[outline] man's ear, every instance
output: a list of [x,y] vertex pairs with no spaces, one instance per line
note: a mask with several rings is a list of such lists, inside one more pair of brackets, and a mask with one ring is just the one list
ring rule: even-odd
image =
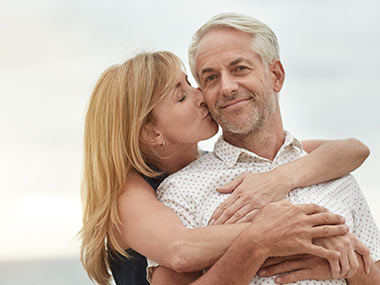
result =
[[279,93],[283,85],[285,77],[285,72],[281,62],[278,60],[276,60],[272,62],[270,66],[270,70],[273,82],[273,91],[276,91],[274,92]]
[[164,139],[161,132],[154,127],[151,123],[148,123],[143,126],[143,127],[140,134],[140,138],[144,144],[155,146],[158,145],[162,145]]

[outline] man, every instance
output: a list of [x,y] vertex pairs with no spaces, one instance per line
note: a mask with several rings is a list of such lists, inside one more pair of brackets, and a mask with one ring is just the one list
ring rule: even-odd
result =
[[[215,120],[223,128],[223,137],[216,143],[214,152],[207,155],[170,177],[159,186],[158,193],[159,199],[178,213],[183,223],[189,228],[207,226],[213,211],[226,197],[214,190],[220,185],[242,173],[269,171],[277,166],[301,157],[305,154],[300,143],[289,133],[283,130],[278,96],[284,81],[284,70],[280,61],[277,39],[271,29],[261,22],[246,16],[234,14],[222,14],[213,18],[198,30],[189,49],[189,56],[191,71],[202,89],[209,109]],[[351,233],[342,236],[313,239],[313,243],[329,249],[334,248],[338,249],[343,246],[357,250],[360,239],[370,249],[371,255],[376,262],[370,261],[370,270],[365,270],[360,256],[352,250],[346,259],[340,259],[340,263],[360,263],[360,267],[354,275],[342,276],[347,278],[324,281],[303,281],[298,284],[346,284],[346,280],[351,284],[380,284],[380,241],[379,232],[369,211],[368,206],[353,177],[347,176],[333,181],[293,190],[286,198],[293,204],[317,203],[346,218],[346,223],[351,227]],[[302,232],[292,232],[298,225],[287,222],[293,215],[289,214],[296,206],[275,204],[264,207],[254,219],[252,225],[236,239],[229,249],[210,270],[196,281],[200,284],[243,284],[248,282],[268,257],[311,252],[302,247],[308,239],[298,240]],[[258,272],[263,276],[298,270],[275,280],[279,282],[289,282],[307,278],[322,280],[331,279],[332,275],[325,259],[308,255],[289,257],[287,262],[267,260],[265,271]],[[153,283],[176,284],[191,282],[201,275],[198,273],[181,275],[159,266],[153,273]],[[274,277],[256,277],[252,280],[252,284],[275,284]]]

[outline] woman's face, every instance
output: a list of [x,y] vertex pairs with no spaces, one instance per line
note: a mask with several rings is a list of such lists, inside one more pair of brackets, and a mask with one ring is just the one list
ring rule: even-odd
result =
[[172,91],[167,95],[157,104],[153,110],[153,115],[155,119],[155,128],[161,132],[167,145],[174,144],[193,144],[211,137],[216,134],[218,127],[212,118],[205,103],[203,95],[200,90],[192,87],[189,82],[185,73],[181,71],[178,76]]

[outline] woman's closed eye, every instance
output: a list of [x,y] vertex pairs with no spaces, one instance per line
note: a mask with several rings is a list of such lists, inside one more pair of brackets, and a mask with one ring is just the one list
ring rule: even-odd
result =
[[179,100],[178,101],[178,102],[182,102],[186,100],[187,96],[187,93],[185,92],[183,92],[182,95],[181,95]]

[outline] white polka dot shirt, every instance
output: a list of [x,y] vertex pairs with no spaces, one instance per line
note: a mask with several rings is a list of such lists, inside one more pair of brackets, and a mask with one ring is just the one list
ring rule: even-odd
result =
[[[229,195],[217,193],[216,188],[222,186],[244,173],[252,173],[265,172],[306,155],[300,143],[287,132],[285,132],[285,141],[273,161],[266,159],[244,149],[231,145],[220,138],[215,145],[214,151],[203,156],[183,169],[172,175],[162,182],[157,191],[157,196],[160,201],[175,211],[185,226],[189,228],[195,228],[207,226],[214,211]],[[342,178],[319,184],[292,190],[286,197],[293,204],[315,203],[324,206],[333,212],[344,216],[351,230],[370,250],[372,259],[376,261],[380,260],[380,235],[367,203],[355,180],[350,174]],[[344,279],[324,281],[305,280],[295,284],[347,284]],[[250,284],[275,284],[274,277],[262,278],[255,276]],[[159,266],[153,261],[148,259],[148,272],[150,267]]]

